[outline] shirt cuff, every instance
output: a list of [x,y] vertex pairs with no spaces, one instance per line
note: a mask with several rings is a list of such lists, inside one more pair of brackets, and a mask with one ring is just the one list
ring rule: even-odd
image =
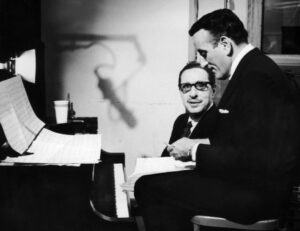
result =
[[200,143],[198,143],[194,145],[193,146],[191,150],[191,155],[192,161],[196,161],[196,152],[198,147]]

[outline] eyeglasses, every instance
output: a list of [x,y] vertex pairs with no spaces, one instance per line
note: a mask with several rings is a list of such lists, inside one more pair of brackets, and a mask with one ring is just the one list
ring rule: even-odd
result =
[[199,81],[193,84],[189,83],[183,83],[179,85],[179,87],[180,91],[184,93],[184,94],[190,91],[193,85],[197,90],[202,91],[207,91],[209,89],[209,85],[212,83],[209,82]]

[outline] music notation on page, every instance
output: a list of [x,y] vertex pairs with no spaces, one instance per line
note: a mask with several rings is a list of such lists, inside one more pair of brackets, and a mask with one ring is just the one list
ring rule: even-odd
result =
[[[8,143],[13,150],[20,154],[18,157],[9,157],[2,161],[6,163],[21,163],[44,164],[71,164],[94,163],[98,163],[100,158],[101,142],[101,134],[84,134],[67,135],[54,132],[44,128],[45,123],[36,116],[31,106],[22,81],[20,76],[17,76],[0,82],[0,122]],[[30,152],[33,155],[21,155]]]

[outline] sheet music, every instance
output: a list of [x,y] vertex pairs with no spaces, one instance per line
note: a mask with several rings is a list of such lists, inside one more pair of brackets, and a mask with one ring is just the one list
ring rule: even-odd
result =
[[169,172],[186,170],[193,169],[195,166],[195,162],[184,162],[175,160],[173,157],[149,157],[145,158],[137,158],[134,172],[133,172],[125,183],[120,186],[124,189],[123,190],[133,191],[135,182],[142,176],[151,174]]
[[31,140],[33,140],[35,136],[32,134],[25,134],[26,130],[22,129],[22,126],[17,116],[13,107],[12,107],[10,103],[7,108],[7,111],[3,114],[2,115],[0,119],[2,127],[9,145],[17,152],[21,154],[22,153],[24,153],[30,144]]
[[20,76],[17,76],[4,81],[0,81],[0,93],[1,91],[0,104],[1,107],[0,112],[0,121],[7,140],[10,145],[12,149],[21,154],[25,152],[35,137],[44,125],[42,121],[38,119],[34,113],[29,101],[24,87]]
[[172,171],[177,171],[183,168],[195,166],[195,162],[184,162],[176,160],[172,157],[148,157],[146,158],[137,158],[136,165],[135,169],[132,175],[150,173],[156,173]]
[[24,154],[25,151],[32,153],[31,155],[25,155],[13,158],[9,157],[2,161],[6,163],[46,164],[55,164],[59,165],[64,164],[70,165],[86,163],[98,163],[100,158],[101,144],[101,134],[67,135],[56,133],[44,128],[44,124],[35,114],[31,106],[24,87],[21,77],[17,76],[0,82],[0,121],[7,140],[12,149],[13,149],[20,154]]
[[17,115],[21,122],[26,128],[28,130],[34,134],[36,135],[45,124],[45,123],[40,120],[35,114],[32,108],[26,93],[22,80],[20,76],[17,76],[6,81],[12,80],[9,82],[7,82],[7,86],[6,86],[8,94],[10,98],[10,102],[12,103]]
[[101,134],[85,134],[67,135],[56,133],[44,128],[30,147],[27,151],[35,154],[30,155],[11,158],[6,158],[3,162],[25,163],[48,164],[91,164],[99,162],[101,147]]

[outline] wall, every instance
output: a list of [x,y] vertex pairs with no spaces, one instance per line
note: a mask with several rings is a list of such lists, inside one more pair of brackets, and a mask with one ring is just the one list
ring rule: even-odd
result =
[[136,157],[142,155],[159,156],[164,146],[164,142],[168,141],[174,120],[183,110],[177,88],[178,72],[188,59],[188,48],[189,6],[188,1],[176,0],[154,0],[150,1],[130,0],[52,0],[42,2],[42,35],[45,45],[46,104],[48,116],[54,116],[52,101],[58,99],[64,99],[70,93],[77,116],[98,116],[99,131],[102,135],[102,148],[108,151],[122,151],[126,153],[126,161],[128,173],[132,172]]
[[[236,14],[238,15],[241,20],[244,24],[247,29],[247,14],[248,0],[230,0],[229,3],[228,7]],[[199,18],[203,15],[217,9],[220,9],[225,7],[225,1],[223,0],[198,0],[199,8],[198,12]]]

